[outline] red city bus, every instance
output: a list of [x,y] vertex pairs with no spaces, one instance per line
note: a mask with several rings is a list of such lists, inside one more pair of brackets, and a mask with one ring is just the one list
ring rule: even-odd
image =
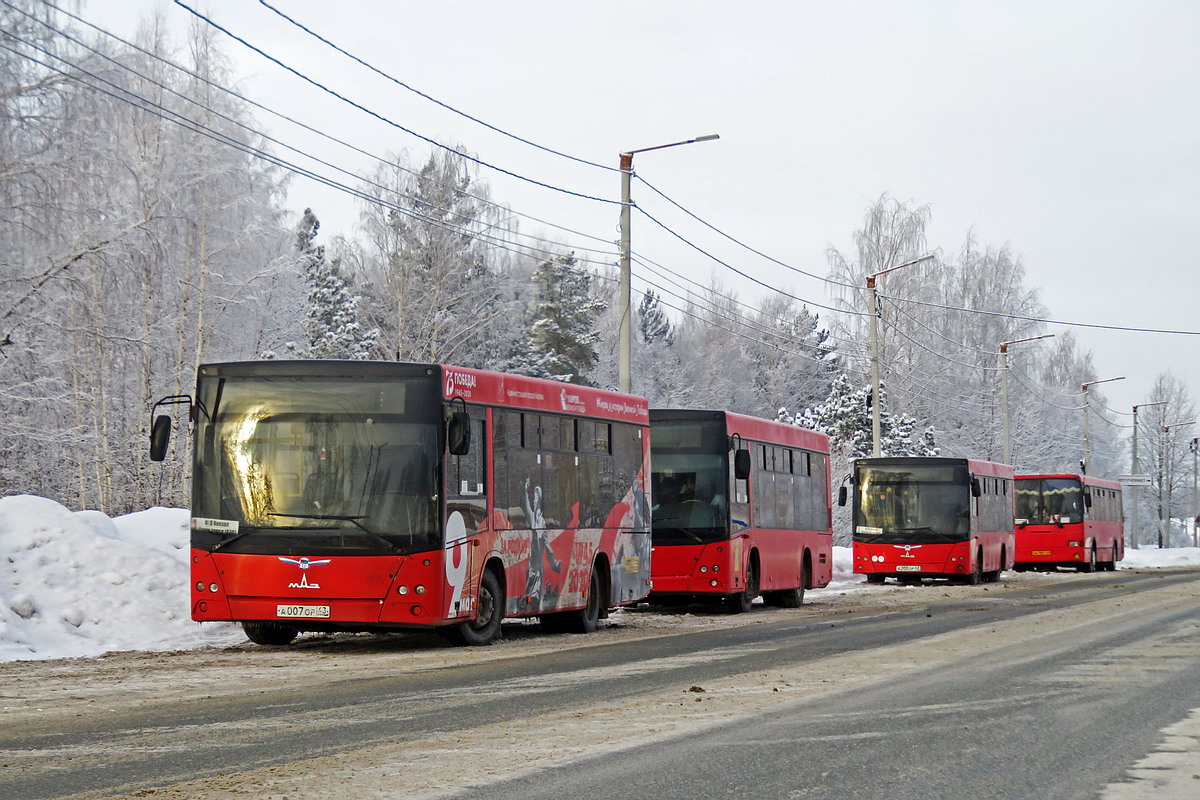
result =
[[1113,570],[1124,555],[1124,525],[1121,484],[1115,481],[1074,474],[1016,475],[1016,568],[1020,570],[1072,567],[1080,571]]
[[[550,381],[442,365],[319,360],[224,363],[200,366],[191,415],[194,425],[191,555],[193,619],[237,621],[257,644],[287,644],[301,631],[363,631],[395,628],[436,629],[462,644],[486,645],[499,633],[502,617],[539,617],[545,629],[590,632],[611,607],[632,604],[649,593],[650,530],[645,488],[649,454],[647,402],[639,397]],[[164,454],[167,419],[152,457]]]
[[767,604],[783,607],[799,607],[806,589],[825,587],[832,579],[832,538],[827,436],[793,426],[728,412],[651,409],[653,585],[651,600],[720,599],[732,613],[746,612],[760,593]]
[[[1013,469],[1007,465],[974,459],[911,457],[859,459],[855,461],[852,481],[854,490],[852,552],[854,572],[865,574],[869,583],[881,583],[888,577],[915,584],[925,578],[954,578],[973,585],[993,581],[1014,564],[1015,542],[1013,530]],[[845,488],[839,494],[839,504],[845,505]]]

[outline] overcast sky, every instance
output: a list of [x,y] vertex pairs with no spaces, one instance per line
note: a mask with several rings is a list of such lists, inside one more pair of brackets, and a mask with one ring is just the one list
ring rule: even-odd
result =
[[[1196,239],[1200,229],[1200,2],[1170,2],[940,2],[753,0],[742,2],[445,2],[270,0],[273,5],[393,77],[493,126],[578,158],[616,167],[619,152],[717,132],[721,140],[637,155],[635,171],[680,204],[732,236],[789,264],[824,276],[829,246],[852,253],[852,236],[870,204],[884,194],[931,209],[930,246],[954,255],[972,228],[980,245],[1011,246],[1054,320],[1200,332]],[[489,130],[368,72],[252,0],[187,0],[188,4],[285,63],[394,122],[441,143],[464,146],[485,162],[535,180],[599,198],[619,200],[619,174],[550,155]],[[222,35],[246,95],[376,154],[408,150],[414,160],[425,158],[431,146],[332,97]],[[1127,377],[1102,388],[1117,412],[1146,401],[1157,373],[1172,371],[1200,395],[1200,337],[1075,329],[1082,346],[1093,351],[1098,378]],[[569,196],[484,168],[494,198],[525,214],[611,242],[617,238],[618,206]],[[831,301],[823,283],[788,272],[721,240],[642,188],[634,201],[684,236],[759,279],[821,304]],[[649,258],[705,282],[713,273],[749,302],[763,291],[677,244],[635,215],[632,248]],[[90,0],[83,15],[117,33],[132,37],[140,16],[157,7],[180,33],[194,17],[168,0]],[[297,212],[313,206],[327,234],[350,233],[357,211],[345,197],[296,177],[289,199]],[[264,129],[357,173],[372,169],[371,161],[264,118]],[[582,247],[606,246],[527,220],[521,228]]]

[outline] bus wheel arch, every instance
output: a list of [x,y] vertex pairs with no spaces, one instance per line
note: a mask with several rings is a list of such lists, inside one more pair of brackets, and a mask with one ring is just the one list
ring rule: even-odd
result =
[[600,619],[607,617],[610,598],[608,561],[601,553],[593,562],[583,608],[570,611],[549,613],[540,615],[541,625],[545,631],[555,633],[565,632],[583,634],[594,632],[597,628]]
[[485,566],[480,579],[480,585],[473,618],[441,629],[444,636],[454,643],[464,646],[488,646],[501,635],[501,625],[504,615],[506,600],[503,568],[498,560],[492,558]]
[[727,609],[732,613],[745,613],[750,611],[754,599],[759,595],[760,575],[759,555],[757,549],[753,549],[750,553],[747,563],[746,574],[742,591],[726,595],[725,602]]

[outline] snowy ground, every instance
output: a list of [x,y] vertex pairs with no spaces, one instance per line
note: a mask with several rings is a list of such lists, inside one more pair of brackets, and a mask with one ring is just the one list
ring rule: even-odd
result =
[[[232,624],[191,622],[188,605],[188,511],[181,509],[155,508],[113,519],[97,511],[72,512],[52,500],[25,495],[0,498],[0,552],[6,559],[0,566],[0,661],[90,657],[113,651],[162,651],[226,645],[245,641],[240,628]],[[1122,568],[1200,565],[1200,548],[1128,550]],[[863,581],[852,574],[849,548],[834,548],[834,582],[828,589],[845,592]],[[820,591],[809,597],[818,601]]]

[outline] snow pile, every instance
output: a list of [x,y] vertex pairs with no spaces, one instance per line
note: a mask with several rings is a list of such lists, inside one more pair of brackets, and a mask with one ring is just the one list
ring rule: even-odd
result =
[[237,642],[243,639],[240,629],[230,624],[199,624],[190,620],[188,581],[188,511],[180,509],[157,508],[113,519],[97,511],[72,512],[49,499],[25,495],[0,498],[0,641],[0,661],[95,656],[111,650],[168,650]]
[[1193,547],[1183,548],[1161,549],[1145,546],[1140,549],[1126,548],[1123,560],[1117,564],[1119,568],[1170,567],[1196,565],[1200,565],[1200,548]]

